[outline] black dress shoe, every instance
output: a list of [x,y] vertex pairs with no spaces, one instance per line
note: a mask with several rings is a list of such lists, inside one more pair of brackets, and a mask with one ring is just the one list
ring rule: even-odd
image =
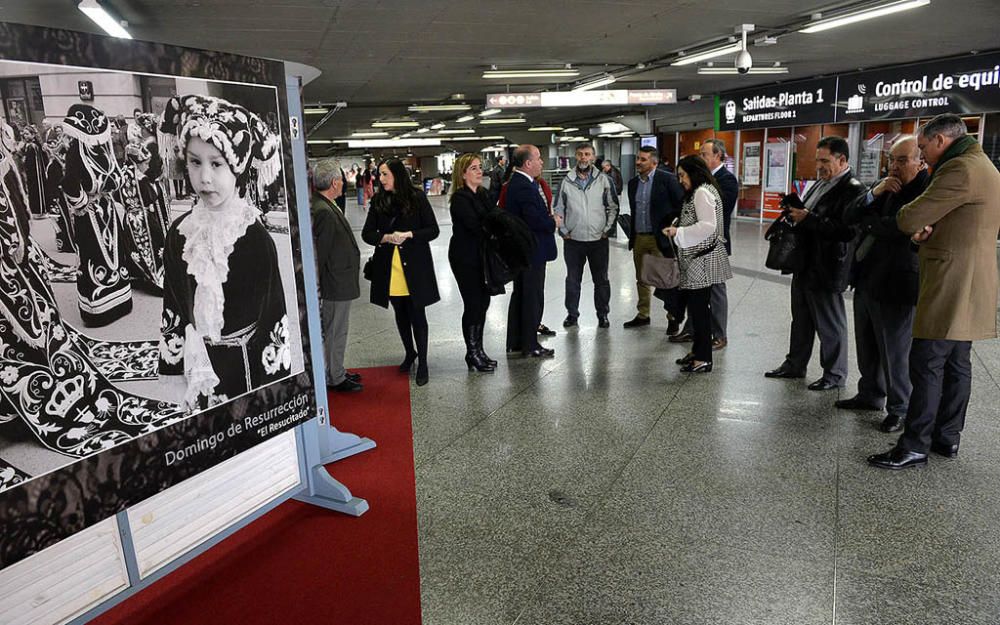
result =
[[958,456],[959,448],[958,444],[951,445],[942,443],[935,442],[931,444],[930,449],[932,452],[947,458],[955,458]]
[[348,371],[345,375],[346,378],[352,380],[356,382],[361,382],[363,376],[359,373],[353,372]]
[[694,359],[692,361],[684,365],[680,370],[681,372],[690,373],[708,373],[712,371],[713,367],[713,363],[709,362],[704,362],[696,365]]
[[423,386],[427,384],[429,380],[429,375],[427,365],[422,363],[418,365],[415,377],[415,381],[417,386]]
[[632,328],[650,325],[651,322],[649,317],[643,317],[638,315],[630,320],[623,323],[623,328]]
[[694,360],[694,353],[689,353],[683,357],[676,360],[675,363],[679,365],[686,365]]
[[899,470],[911,467],[918,467],[927,465],[927,454],[905,450],[897,447],[895,447],[887,452],[870,456],[867,458],[867,462],[874,467],[891,470]]
[[577,318],[572,316],[567,316],[563,322],[563,327],[566,328],[577,326]]
[[836,408],[848,410],[862,410],[879,411],[883,410],[883,406],[877,403],[865,401],[856,396],[854,397],[835,401],[834,405]]
[[543,357],[554,357],[554,349],[550,349],[539,346],[527,352],[522,353],[526,357],[540,358]]
[[404,359],[404,360],[399,366],[399,371],[403,373],[409,373],[410,370],[417,357],[416,353],[411,354],[407,354]]
[[540,324],[537,330],[538,334],[544,336],[556,336],[556,331],[552,330],[543,324]]
[[840,388],[840,385],[833,382],[829,381],[824,378],[821,378],[808,385],[807,389],[814,391],[825,391]]
[[673,319],[668,319],[668,326],[666,332],[666,336],[672,336],[678,333],[680,329],[680,325],[679,322]]
[[359,383],[349,378],[345,378],[341,383],[334,385],[328,385],[328,389],[337,392],[357,392],[362,390],[363,386]]
[[894,415],[890,414],[880,423],[879,428],[882,432],[890,433],[899,431],[903,429],[905,417],[898,415]]
[[598,316],[598,328],[609,328],[610,324],[609,320],[607,316]]
[[683,331],[669,337],[669,342],[674,343],[678,343],[689,342],[693,341],[693,336],[689,333]]
[[783,367],[779,367],[773,370],[765,372],[764,376],[767,378],[792,379],[797,379],[804,378],[805,374],[791,371]]

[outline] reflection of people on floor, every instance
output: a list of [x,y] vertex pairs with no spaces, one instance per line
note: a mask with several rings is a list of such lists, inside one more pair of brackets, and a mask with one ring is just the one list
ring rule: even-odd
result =
[[65,132],[71,139],[63,185],[67,203],[74,216],[74,226],[79,256],[79,269],[77,284],[80,314],[85,325],[93,327],[107,325],[129,313],[132,308],[132,295],[128,272],[126,268],[124,242],[112,197],[122,184],[122,174],[115,159],[110,139],[110,124],[104,112],[85,104],[73,104],[63,122]]
[[61,126],[51,127],[47,133],[44,147],[48,157],[48,163],[45,173],[45,193],[47,212],[55,217],[56,245],[59,252],[73,253],[77,251],[75,241],[72,216],[69,211],[62,188],[62,182],[65,171],[65,161],[68,145]]
[[213,97],[190,95],[168,101],[160,131],[172,134],[185,157],[188,173],[197,198],[192,210],[178,218],[168,231],[164,256],[164,298],[160,363],[160,374],[184,374],[188,385],[184,402],[189,407],[213,405],[287,376],[291,369],[287,316],[275,244],[259,218],[259,211],[246,200],[252,170],[265,185],[275,180],[281,171],[279,141],[254,114],[240,106]]
[[[29,236],[26,221],[20,215],[26,203],[25,188],[15,167],[7,139],[13,136],[9,126],[0,119],[0,196],[0,424],[20,419],[46,447],[70,456],[81,457],[113,446],[168,423],[179,415],[176,405],[144,399],[119,391],[98,370],[72,339],[71,331],[63,322],[35,244]],[[0,466],[0,472],[11,473],[5,466]]]
[[162,292],[163,274],[163,263],[164,227],[162,216],[165,211],[164,200],[158,184],[147,175],[151,156],[147,149],[141,144],[130,144],[126,149],[126,162],[121,166],[122,182],[115,197],[124,207],[123,232],[126,254],[125,264],[133,281],[158,295]]
[[36,127],[30,124],[25,126],[22,131],[22,141],[20,152],[24,180],[31,216],[36,219],[44,217],[46,208],[45,195],[45,179],[46,159]]

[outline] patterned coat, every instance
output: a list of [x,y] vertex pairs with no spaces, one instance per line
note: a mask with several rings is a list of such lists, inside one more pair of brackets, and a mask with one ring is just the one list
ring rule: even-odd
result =
[[[678,234],[676,241],[679,248],[678,263],[680,274],[680,289],[691,290],[705,288],[722,283],[733,277],[725,246],[723,202],[718,191],[713,185],[703,184],[684,201],[678,221]],[[696,210],[696,202],[708,201],[714,204],[714,232],[704,239],[689,244],[688,242],[699,238],[692,229],[700,222]]]

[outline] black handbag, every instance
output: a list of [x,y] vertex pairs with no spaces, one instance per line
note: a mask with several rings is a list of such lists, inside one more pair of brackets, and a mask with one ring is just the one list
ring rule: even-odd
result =
[[373,280],[372,274],[373,272],[374,256],[371,256],[365,263],[362,270],[364,278],[369,281]]
[[786,272],[796,271],[800,265],[800,253],[797,246],[797,235],[783,212],[770,226],[764,235],[769,245],[765,266],[770,269]]
[[630,238],[632,233],[633,219],[632,215],[628,214],[619,214],[617,217],[617,222],[619,226],[622,230],[626,237],[626,238]]

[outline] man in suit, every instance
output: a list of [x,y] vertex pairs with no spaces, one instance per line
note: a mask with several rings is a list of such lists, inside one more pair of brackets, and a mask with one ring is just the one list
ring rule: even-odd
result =
[[[725,245],[727,255],[731,255],[731,246],[730,227],[739,194],[739,184],[736,178],[725,165],[726,153],[725,143],[718,139],[708,139],[701,146],[699,154],[713,174],[720,188],[723,207]],[[727,345],[728,299],[725,281],[711,286],[710,299],[710,309],[712,320],[713,350],[721,350]],[[668,339],[671,343],[688,342],[693,340],[692,320],[688,318],[682,331]]]
[[[636,168],[639,173],[628,182],[628,196],[632,214],[632,226],[629,233],[628,249],[632,250],[638,291],[637,315],[623,324],[626,329],[650,325],[651,287],[641,281],[643,255],[663,256],[662,250],[670,250],[670,243],[660,231],[674,220],[680,213],[684,192],[674,175],[657,167],[660,157],[655,147],[641,146],[636,157]],[[672,328],[676,333],[677,314],[671,313]],[[668,294],[668,310],[671,310],[671,299],[677,299]]]
[[849,206],[844,220],[859,229],[851,278],[854,294],[853,304],[855,339],[860,376],[857,395],[836,401],[835,406],[842,409],[881,411],[884,404],[888,414],[879,427],[883,432],[891,432],[901,429],[910,398],[909,360],[914,312],[918,291],[918,257],[909,236],[896,227],[896,215],[900,209],[923,193],[929,179],[914,135],[897,138],[889,154],[889,174]]
[[919,293],[913,329],[913,342],[910,355],[910,377],[913,387],[903,432],[895,446],[887,452],[870,456],[867,461],[875,467],[894,470],[927,464],[928,450],[950,459],[957,456],[971,390],[971,341],[997,337],[998,273],[996,255],[997,234],[1000,229],[1000,174],[957,114],[941,114],[928,122],[917,137],[925,161],[934,168],[926,191],[899,211],[896,220],[900,231],[912,233],[912,239],[919,244]]
[[313,171],[314,193],[311,202],[311,217],[320,290],[322,330],[326,363],[326,377],[328,388],[338,392],[354,392],[362,390],[361,376],[347,371],[343,366],[347,342],[351,301],[360,297],[359,278],[360,256],[358,244],[349,223],[336,202],[343,192],[342,168],[337,160],[325,159],[316,164]]
[[865,191],[865,187],[853,175],[848,162],[849,150],[847,142],[842,137],[828,136],[817,143],[816,158],[818,180],[809,190],[803,199],[804,209],[789,207],[789,216],[794,225],[801,264],[793,273],[791,288],[791,314],[790,349],[781,366],[764,374],[770,378],[804,378],[816,335],[820,339],[820,360],[824,371],[823,376],[807,386],[810,390],[823,391],[846,386],[848,345],[846,310],[843,293],[848,284],[853,247],[854,229],[842,221],[846,207]]
[[501,190],[503,185],[507,166],[507,155],[501,154],[498,158],[497,162],[489,174],[490,181],[489,192],[492,199],[495,203],[499,201]]
[[543,162],[537,146],[526,144],[516,148],[511,157],[514,171],[507,185],[505,196],[505,210],[522,219],[535,236],[537,244],[531,265],[515,278],[508,313],[507,346],[508,353],[518,350],[525,356],[538,357],[552,357],[555,350],[543,348],[538,341],[538,330],[541,318],[546,263],[556,259],[557,255],[554,232],[561,223],[561,218],[550,215],[536,178],[542,174]]

